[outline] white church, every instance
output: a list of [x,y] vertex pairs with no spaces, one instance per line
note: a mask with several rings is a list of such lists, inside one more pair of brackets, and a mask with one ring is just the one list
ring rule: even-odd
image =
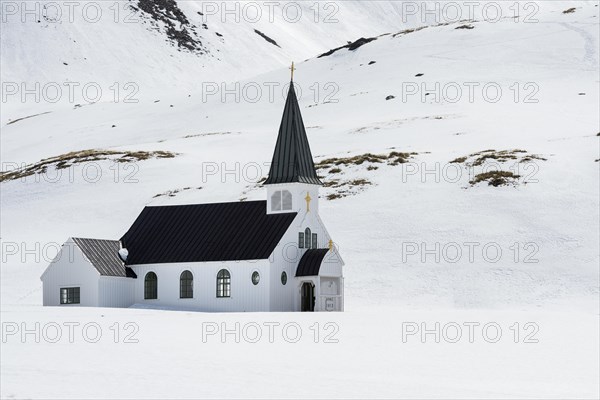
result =
[[319,215],[319,188],[322,184],[316,172],[297,98],[292,81],[285,106],[268,178],[265,183],[268,200],[241,202],[168,206],[147,206],[120,240],[69,238],[42,275],[44,306],[140,307],[213,312],[320,311],[344,311],[343,262]]

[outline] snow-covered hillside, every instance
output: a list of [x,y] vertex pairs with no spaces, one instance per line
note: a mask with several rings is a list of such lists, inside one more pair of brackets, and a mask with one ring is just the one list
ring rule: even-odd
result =
[[[73,104],[96,99],[96,85],[84,90],[86,84],[97,84],[104,100],[152,99],[157,93],[172,92],[181,97],[201,90],[203,82],[235,81],[289,65],[292,60],[301,61],[364,36],[374,36],[386,31],[418,25],[419,16],[403,16],[399,3],[389,1],[370,3],[356,1],[323,3],[301,2],[260,3],[248,1],[236,3],[163,0],[156,2],[145,0],[112,2],[82,2],[71,6],[49,1],[38,2],[28,7],[4,5],[1,43],[2,53],[2,81],[19,83],[18,94],[8,96],[2,122],[24,116],[13,113],[19,104],[25,89],[32,89],[41,82],[41,90],[50,83],[58,85],[61,96],[55,96],[56,88],[48,87],[37,103],[43,103],[46,111],[66,102]],[[30,95],[25,97],[26,103],[33,107],[37,101]],[[75,100],[68,99],[71,92]]]
[[[310,4],[301,3],[306,18],[297,24],[280,19],[272,23],[226,22],[209,18],[202,29],[201,3],[176,2],[197,29],[203,51],[181,51],[149,23],[2,24],[2,82],[98,82],[103,87],[132,81],[139,86],[138,102],[20,102],[13,99],[2,103],[1,159],[4,172],[60,155],[67,168],[59,160],[38,166],[41,173],[1,182],[1,294],[3,323],[97,322],[107,336],[97,344],[24,340],[12,335],[2,342],[2,397],[304,397],[543,397],[597,398],[600,235],[599,7],[597,1],[519,3],[519,19],[506,17],[496,21],[421,21],[419,14],[406,21],[401,2],[340,2],[337,24],[313,24]],[[295,78],[312,151],[327,186],[322,190],[321,213],[345,260],[346,312],[341,315],[209,315],[138,309],[42,309],[40,276],[59,244],[71,236],[119,239],[145,205],[264,199],[259,182],[267,174],[282,112],[291,59],[297,60]],[[278,338],[256,344],[200,340],[205,323],[269,323],[299,322],[306,335],[297,345]],[[497,322],[505,334],[498,345],[482,340],[401,342],[405,321],[449,324]],[[113,343],[110,327],[113,322],[138,324],[138,344]],[[315,323],[337,325],[339,343],[314,343],[310,327]],[[114,162],[125,152],[172,152],[173,158],[152,157],[131,163]],[[512,339],[515,321],[522,336],[530,332],[522,324],[532,323],[539,328],[536,344]],[[89,149],[116,152],[81,163],[65,154]],[[352,50],[344,48],[322,57],[318,56],[362,37],[375,39]],[[508,173],[502,176],[482,174],[498,168]],[[280,48],[254,32],[254,28],[276,41]]]
[[471,5],[459,3],[444,4],[436,1],[412,2],[385,1],[301,2],[265,2],[243,1],[234,3],[203,1],[150,0],[64,3],[42,0],[31,4],[7,2],[2,6],[1,69],[3,100],[2,123],[39,112],[45,112],[65,104],[71,105],[100,101],[129,101],[154,99],[157,94],[173,93],[183,97],[202,90],[207,82],[232,82],[289,65],[291,60],[302,61],[349,42],[386,33],[463,19],[498,20],[518,16],[527,22],[543,11],[558,12],[581,3],[576,1],[543,4],[542,8],[532,3],[517,5],[486,1]]

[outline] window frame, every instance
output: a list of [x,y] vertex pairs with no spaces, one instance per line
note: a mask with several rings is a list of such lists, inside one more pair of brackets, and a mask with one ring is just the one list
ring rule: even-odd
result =
[[271,212],[293,211],[293,197],[292,193],[288,190],[279,190],[274,192],[271,196]]
[[291,211],[293,208],[293,198],[292,193],[288,190],[282,190],[281,193],[281,210],[284,211]]
[[189,270],[184,270],[180,275],[180,299],[194,299],[194,294],[193,296],[194,287],[193,280],[194,282],[193,273]]
[[307,249],[311,249],[312,241],[312,237],[310,228],[307,227],[305,230],[305,248]]
[[[158,300],[158,276],[154,271],[150,271],[145,274],[144,281],[144,300]],[[154,288],[149,286],[154,282]],[[154,279],[150,279],[153,275]]]
[[[260,282],[260,272],[256,270],[252,272],[251,277],[251,281],[253,285],[253,286],[257,286]],[[255,275],[256,277],[256,282],[255,279]]]
[[298,241],[299,249],[304,249],[305,247],[305,242],[304,244],[305,239],[304,232],[299,232],[299,236]]
[[[62,305],[77,304],[81,304],[80,299],[80,287],[59,287],[60,299],[60,304]],[[64,295],[62,294],[64,290]]]
[[[281,191],[275,191],[271,197],[271,211],[278,212],[282,211],[282,196]],[[275,206],[277,205],[278,207]]]
[[312,248],[314,249],[318,249],[318,237],[317,233],[312,233]]
[[222,269],[217,272],[216,289],[216,298],[231,298],[231,273],[225,268]]

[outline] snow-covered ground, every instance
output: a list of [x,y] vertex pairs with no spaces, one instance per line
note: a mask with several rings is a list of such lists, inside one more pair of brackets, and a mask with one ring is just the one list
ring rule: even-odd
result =
[[[599,206],[599,2],[519,2],[519,21],[507,17],[493,23],[478,16],[475,21],[402,21],[402,6],[393,2],[339,2],[338,24],[292,24],[284,20],[256,24],[208,19],[206,24],[225,38],[203,41],[211,51],[220,48],[219,57],[181,52],[143,24],[63,24],[42,30],[37,24],[2,24],[2,82],[98,82],[102,87],[134,81],[139,89],[138,102],[20,102],[15,95],[2,103],[1,157],[3,170],[84,149],[175,152],[176,158],[142,160],[132,165],[100,160],[1,183],[1,397],[6,398],[143,398],[214,397],[599,398]],[[324,167],[318,173],[342,186],[322,188],[321,214],[346,263],[346,312],[339,314],[207,314],[135,308],[125,310],[43,308],[40,276],[59,245],[70,236],[119,239],[145,205],[264,199],[258,180],[267,174],[283,107],[289,60],[297,60],[295,79],[315,161],[395,151],[415,153],[406,164],[371,163],[340,165],[340,173]],[[468,183],[486,167],[497,165],[520,176],[513,184],[498,187]],[[316,56],[355,39],[383,35],[353,51],[342,49],[325,58]],[[510,152],[504,163],[489,159],[481,167],[468,164],[491,149]],[[203,6],[194,1],[178,3],[190,19]],[[220,338],[223,328],[234,330],[239,323],[240,344],[232,333]],[[280,49],[253,32],[256,28],[278,42]],[[439,322],[439,344],[433,333],[420,337],[423,328],[435,331]],[[34,333],[21,336],[24,329],[34,330],[39,322],[39,344]],[[87,45],[69,47],[64,35]],[[297,328],[303,331],[298,343],[293,343]],[[92,67],[81,61],[83,48]],[[263,336],[252,344],[258,326]],[[57,327],[63,335],[53,344]],[[98,326],[103,334],[93,343]],[[453,341],[458,326],[463,336]]]

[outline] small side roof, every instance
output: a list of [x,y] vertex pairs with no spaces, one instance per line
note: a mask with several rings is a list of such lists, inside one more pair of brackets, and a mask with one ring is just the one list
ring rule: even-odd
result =
[[323,260],[326,255],[329,251],[329,249],[308,249],[302,257],[297,268],[296,273],[296,277],[307,276],[315,276],[319,275],[319,271]]
[[125,266],[118,253],[121,247],[120,242],[113,240],[107,240],[83,238],[72,238],[75,243],[82,251],[85,256],[102,276],[126,277],[131,278],[137,278],[137,276],[131,268]]

